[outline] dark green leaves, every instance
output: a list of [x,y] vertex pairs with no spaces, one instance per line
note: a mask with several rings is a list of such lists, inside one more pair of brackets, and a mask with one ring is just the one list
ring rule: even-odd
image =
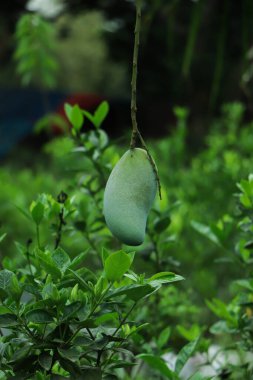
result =
[[0,314],[0,328],[6,327],[4,328],[10,328],[16,326],[20,325],[19,324],[18,320],[16,315],[8,313],[3,313],[5,314]]
[[26,319],[28,322],[32,322],[38,324],[45,324],[50,323],[54,321],[54,319],[46,310],[42,309],[33,309],[26,313]]

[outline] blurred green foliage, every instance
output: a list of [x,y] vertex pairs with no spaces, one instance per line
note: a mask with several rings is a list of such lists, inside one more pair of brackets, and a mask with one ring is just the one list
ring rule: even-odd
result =
[[[240,103],[230,103],[222,106],[220,118],[214,120],[201,151],[194,153],[189,147],[188,110],[178,106],[174,110],[178,123],[169,137],[148,143],[158,165],[162,186],[162,202],[157,198],[149,218],[145,243],[136,249],[135,270],[152,275],[156,271],[160,272],[167,271],[180,272],[186,279],[180,286],[165,288],[157,294],[151,295],[150,301],[155,307],[150,308],[149,304],[143,305],[141,312],[133,313],[134,320],[141,324],[146,322],[148,314],[152,324],[134,339],[135,354],[155,370],[165,373],[162,355],[170,351],[180,351],[187,341],[191,343],[187,350],[189,357],[193,354],[199,334],[205,334],[198,344],[199,350],[206,351],[210,343],[210,336],[205,327],[215,320],[205,305],[205,299],[222,298],[222,303],[208,303],[213,311],[229,300],[230,283],[233,278],[244,278],[244,266],[234,264],[232,249],[238,241],[237,226],[237,216],[234,212],[237,198],[232,195],[237,191],[235,184],[251,172],[253,163],[251,137],[253,130],[253,122],[244,123],[244,106]],[[102,202],[104,186],[111,170],[124,150],[122,146],[111,143],[106,133],[99,127],[108,110],[108,105],[104,102],[94,114],[83,111],[77,106],[66,105],[65,109],[73,128],[61,136],[53,139],[44,146],[43,153],[38,154],[31,170],[11,162],[0,170],[2,189],[0,196],[1,224],[0,236],[3,236],[0,247],[4,267],[11,269],[12,263],[20,263],[21,257],[16,254],[15,239],[24,245],[35,244],[38,239],[38,231],[27,222],[27,209],[37,193],[47,193],[53,195],[40,196],[31,209],[33,219],[39,226],[39,244],[59,238],[59,222],[56,215],[50,214],[50,227],[46,218],[41,218],[41,210],[47,214],[61,192],[67,194],[71,213],[61,227],[61,246],[73,258],[80,252],[88,249],[90,253],[86,260],[92,268],[100,268],[99,257],[103,247],[112,250],[121,249],[121,244],[112,237],[105,225],[102,213]],[[246,181],[240,186],[246,194],[241,196],[241,201],[247,207],[251,193]],[[86,128],[86,119],[92,120],[95,128]],[[240,248],[243,256],[247,258],[247,252]],[[134,368],[132,375],[138,377]],[[160,343],[164,333],[165,341]]]

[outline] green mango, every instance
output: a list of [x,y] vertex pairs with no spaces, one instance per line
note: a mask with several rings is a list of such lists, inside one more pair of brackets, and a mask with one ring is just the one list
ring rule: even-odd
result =
[[152,206],[157,190],[157,183],[155,173],[146,151],[140,148],[135,148],[125,153],[118,162],[112,171],[107,182],[104,195],[104,214],[107,225],[111,232],[116,237],[122,242],[128,245],[135,246],[142,244],[144,240],[148,214]]

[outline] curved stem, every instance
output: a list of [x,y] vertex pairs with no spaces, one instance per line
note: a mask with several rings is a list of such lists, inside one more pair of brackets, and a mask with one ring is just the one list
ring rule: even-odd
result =
[[131,95],[131,112],[132,128],[132,132],[130,144],[130,150],[134,149],[136,145],[137,138],[139,138],[143,148],[146,150],[148,157],[153,169],[156,178],[158,189],[160,199],[162,199],[161,192],[161,186],[157,168],[153,159],[141,134],[138,128],[137,117],[137,83],[138,63],[138,59],[140,40],[141,20],[141,16],[142,0],[136,0],[136,17],[134,35],[135,35],[134,40],[133,64],[132,71],[131,90],[132,88]]

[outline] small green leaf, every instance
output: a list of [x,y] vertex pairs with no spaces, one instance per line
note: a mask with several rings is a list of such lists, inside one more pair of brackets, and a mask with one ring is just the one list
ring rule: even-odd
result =
[[40,202],[33,202],[30,208],[32,217],[35,223],[38,225],[40,224],[44,216],[45,206]]
[[158,288],[153,287],[149,284],[135,284],[127,286],[121,287],[115,290],[109,294],[109,298],[125,295],[130,299],[136,302],[137,301],[151,294],[157,290]]
[[11,282],[12,278],[14,275],[14,273],[8,270],[4,269],[5,270],[0,271],[0,289],[7,290],[11,286]]
[[74,129],[78,131],[80,130],[82,126],[84,121],[84,117],[81,110],[80,109],[78,105],[74,105],[73,109],[72,107],[71,119],[72,120],[70,120],[73,125]]
[[165,284],[180,281],[184,280],[184,278],[182,276],[174,274],[175,273],[169,272],[159,272],[154,275],[148,280],[150,284],[156,283]]
[[64,107],[65,111],[66,114],[74,129],[74,130],[78,132],[81,128],[82,126],[84,121],[84,117],[82,112],[80,108],[77,104],[73,106],[70,106],[72,105],[66,103]]
[[79,264],[83,262],[86,257],[88,253],[89,249],[85,250],[87,251],[82,252],[72,260],[69,266],[69,268],[73,269],[77,267]]
[[51,369],[52,363],[52,356],[48,353],[43,353],[41,354],[40,354],[38,359],[39,361],[39,363],[44,370],[49,371]]
[[103,101],[98,107],[95,112],[93,119],[94,124],[96,128],[99,128],[106,117],[109,111],[109,105],[107,101]]
[[180,351],[177,357],[175,368],[176,373],[179,375],[181,371],[190,357],[191,357],[194,352],[195,351],[199,341],[199,336],[198,338],[192,341],[183,347]]
[[191,221],[191,226],[199,233],[207,238],[211,241],[219,246],[221,246],[220,240],[219,239],[209,226],[205,225],[195,221]]
[[49,251],[43,251],[38,249],[36,253],[36,255],[39,259],[40,260],[40,264],[45,271],[49,274],[50,274],[55,278],[60,278],[61,276],[62,275],[60,270],[56,264],[52,259],[51,254]]
[[114,253],[107,257],[105,261],[104,267],[106,276],[109,281],[119,281],[122,277],[129,269],[131,265],[131,258],[123,251],[121,250]]
[[65,321],[71,318],[78,312],[82,305],[82,303],[78,301],[77,301],[65,306],[63,310],[63,314],[61,320],[61,321]]
[[66,103],[64,105],[64,110],[67,117],[70,122],[71,122],[72,108],[73,108],[70,104]]
[[20,325],[19,324],[17,317],[15,314],[7,313],[3,314],[0,314],[0,328],[6,327],[4,328],[10,328],[16,326]]
[[68,255],[62,248],[58,247],[52,254],[52,259],[61,272],[64,273],[68,266],[70,265],[71,261]]
[[23,346],[23,347],[15,351],[12,357],[11,362],[16,363],[16,362],[21,360],[27,357],[31,349],[31,346]]
[[69,268],[66,269],[71,272],[74,277],[78,280],[78,282],[85,290],[93,293],[93,290],[91,286],[89,286],[89,284],[79,276],[76,272]]
[[166,345],[168,341],[171,334],[171,328],[170,326],[162,330],[158,338],[157,342],[157,346],[161,349]]
[[159,234],[160,233],[161,233],[166,230],[169,226],[171,222],[171,220],[169,216],[167,216],[157,220],[154,225],[154,231]]
[[25,316],[28,322],[32,322],[38,324],[45,324],[50,323],[54,321],[53,317],[45,310],[43,309],[35,309],[28,311]]
[[177,379],[173,371],[170,370],[164,360],[158,356],[157,356],[150,354],[141,354],[136,356],[141,359],[147,363],[150,367],[158,371],[168,379],[175,380],[173,379]]

